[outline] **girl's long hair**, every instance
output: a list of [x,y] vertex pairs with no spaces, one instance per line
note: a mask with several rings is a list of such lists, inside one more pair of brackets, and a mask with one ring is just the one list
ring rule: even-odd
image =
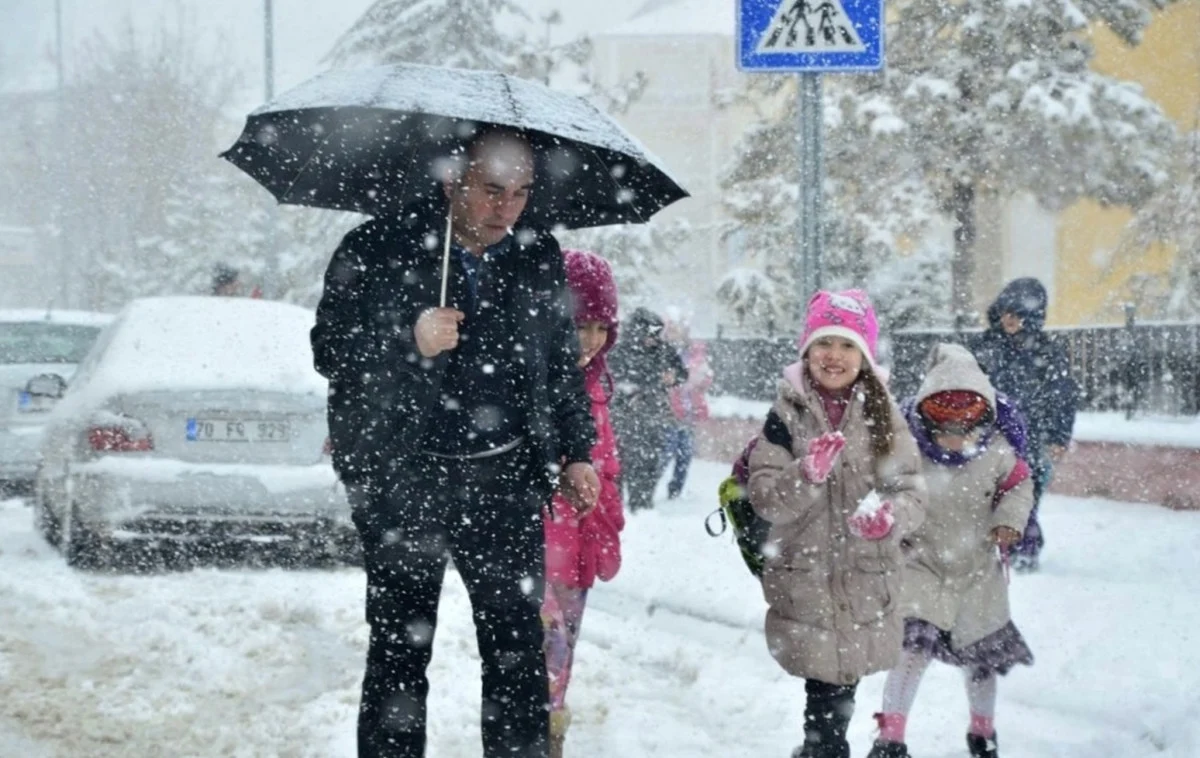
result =
[[860,374],[860,383],[864,398],[864,416],[868,426],[872,451],[877,459],[891,455],[895,433],[893,424],[892,403],[889,393],[873,369],[867,364]]

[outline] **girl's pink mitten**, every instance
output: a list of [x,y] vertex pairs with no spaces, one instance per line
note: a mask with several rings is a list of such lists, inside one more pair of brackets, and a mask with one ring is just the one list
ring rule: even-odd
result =
[[895,522],[892,503],[885,500],[880,507],[872,514],[854,515],[849,518],[848,525],[851,533],[860,538],[873,541],[882,540],[890,534],[894,526]]
[[833,432],[824,434],[808,442],[807,453],[802,462],[802,472],[806,480],[812,484],[821,484],[826,481],[839,455],[846,443],[845,437],[839,432]]

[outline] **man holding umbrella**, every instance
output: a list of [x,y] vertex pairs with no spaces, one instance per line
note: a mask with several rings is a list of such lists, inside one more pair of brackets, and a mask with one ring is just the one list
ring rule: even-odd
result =
[[545,758],[548,748],[548,696],[539,613],[544,577],[542,513],[557,485],[581,512],[594,507],[599,484],[589,459],[594,429],[581,372],[561,250],[547,229],[641,222],[687,194],[630,134],[584,99],[494,72],[396,64],[372,69],[327,71],[250,114],[241,137],[224,155],[283,202],[372,214],[375,218],[347,234],[329,265],[312,338],[316,369],[330,381],[328,414],[334,466],[348,491],[364,552],[370,639],[358,727],[361,758],[417,758],[424,755],[428,666],[447,554],[451,556],[472,601],[483,675],[482,732],[485,758]]
[[[559,247],[549,234],[517,227],[535,177],[530,147],[516,132],[489,130],[467,147],[465,169],[444,181],[445,198],[426,203],[397,221],[372,221],[349,233],[331,260],[312,338],[318,371],[331,380],[330,426],[335,462],[349,490],[368,573],[367,616],[372,628],[359,722],[360,756],[417,756],[424,755],[426,679],[447,552],[451,555],[471,597],[483,670],[485,756],[544,756],[548,731],[547,695],[539,605],[543,595],[544,547],[540,514],[560,473],[564,490],[585,512],[595,504],[599,483],[589,461],[594,431],[577,359],[577,339],[565,297],[565,272]],[[452,220],[449,267],[444,269],[437,244],[447,213]]]

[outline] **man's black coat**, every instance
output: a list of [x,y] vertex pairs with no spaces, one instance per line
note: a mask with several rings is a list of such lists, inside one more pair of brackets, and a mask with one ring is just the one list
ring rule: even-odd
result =
[[[433,405],[437,400],[449,353],[428,360],[419,354],[412,330],[422,311],[439,305],[446,206],[441,201],[410,207],[396,218],[371,220],[346,234],[327,268],[323,292],[311,336],[316,370],[330,381],[328,416],[334,466],[344,483],[381,486],[388,472],[418,452]],[[528,431],[547,467],[547,483],[559,464],[589,461],[595,433],[582,375],[577,366],[579,342],[571,317],[565,270],[559,245],[551,235],[539,230],[517,229],[507,254],[517,257],[511,310],[527,370]],[[452,260],[451,275],[460,275],[458,262]]]

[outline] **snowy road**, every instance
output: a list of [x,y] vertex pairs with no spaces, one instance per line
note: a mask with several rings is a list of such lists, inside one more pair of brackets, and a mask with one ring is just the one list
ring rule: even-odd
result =
[[[366,632],[360,607],[364,581],[358,571],[204,570],[143,576],[75,573],[32,532],[30,510],[19,501],[0,502],[0,755],[27,758],[146,756],[343,758],[354,755],[353,726]],[[1052,498],[1044,510],[1051,545],[1043,574],[1014,579],[1014,612],[1038,658],[1034,668],[1018,670],[1001,684],[998,723],[1004,755],[1010,758],[1195,758],[1200,752],[1200,604],[1194,584],[1200,567],[1200,514],[1099,501]],[[629,520],[625,568],[616,582],[595,591],[585,623],[572,699],[577,721],[569,741],[575,755],[688,758],[787,755],[798,736],[803,687],[770,661],[761,639],[761,598],[729,542],[706,537],[701,524],[724,466],[698,463],[690,487],[696,494]],[[478,665],[465,592],[452,575],[446,589],[431,675],[431,758],[478,756]],[[966,708],[958,673],[935,667],[924,682],[911,723],[910,746],[925,758],[962,757]],[[866,755],[883,680],[877,675],[864,682],[851,735],[856,756]]]

